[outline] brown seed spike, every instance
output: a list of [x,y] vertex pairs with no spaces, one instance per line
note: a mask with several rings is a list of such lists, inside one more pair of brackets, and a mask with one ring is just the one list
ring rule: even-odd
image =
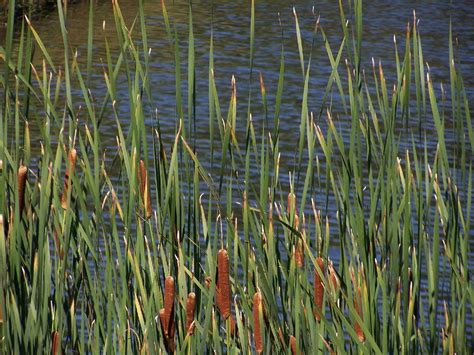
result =
[[194,331],[194,321],[196,302],[196,296],[194,292],[190,292],[188,296],[186,302],[186,332],[188,335],[192,335]]
[[140,160],[139,169],[139,173],[138,178],[139,180],[140,192],[145,209],[146,217],[148,219],[152,216],[151,199],[151,195],[150,191],[149,182],[148,176],[145,164],[143,160]]
[[254,332],[255,352],[259,353],[263,352],[263,343],[262,334],[260,326],[260,312],[263,319],[263,312],[264,312],[262,296],[260,292],[256,292],[253,297],[253,308],[254,328]]
[[290,214],[291,212],[292,211],[296,209],[296,196],[295,194],[290,192],[288,195],[287,200],[287,213]]
[[299,268],[303,268],[304,266],[304,255],[303,242],[299,237],[295,250],[295,256],[296,264]]
[[69,166],[66,166],[65,176],[64,183],[64,188],[63,193],[61,199],[61,205],[63,209],[67,209],[68,207],[68,200],[69,182],[69,178],[74,174],[76,161],[77,157],[77,153],[76,149],[72,148],[69,152],[68,157],[69,162]]
[[165,312],[165,308],[161,308],[159,311],[159,317],[162,328],[162,330],[166,338],[168,332],[167,330],[166,319]]
[[27,167],[21,164],[18,170],[18,190],[19,202],[18,200],[19,210],[20,216],[21,216],[24,209],[25,203],[25,188],[27,176]]
[[[314,314],[317,321],[320,321],[322,309],[324,293],[324,286],[321,278],[316,268],[315,267],[314,274],[314,297],[315,309]],[[322,273],[324,276],[325,270],[324,260],[319,256],[316,261]]]
[[61,354],[60,343],[60,335],[58,331],[54,331],[52,334],[52,349],[51,354],[54,355],[59,355]]
[[175,296],[174,279],[172,276],[168,276],[165,281],[165,285],[164,308],[164,315],[165,327],[164,331],[166,336],[171,335],[173,330],[173,325],[174,325],[172,321],[174,317],[174,300]]
[[296,350],[297,352],[297,344],[296,337],[292,335],[291,337],[290,335],[290,346],[292,355],[296,355],[297,354]]
[[[361,289],[362,288],[358,287],[357,293],[354,297],[354,307],[357,313],[363,321],[362,303]],[[359,323],[360,322],[355,321],[355,325],[354,328],[358,337],[361,342],[365,342],[365,336],[363,331]]]
[[223,319],[227,319],[231,314],[231,295],[230,291],[229,268],[229,259],[227,251],[225,249],[221,249],[218,253],[218,275],[216,295],[217,302],[217,306],[220,312]]

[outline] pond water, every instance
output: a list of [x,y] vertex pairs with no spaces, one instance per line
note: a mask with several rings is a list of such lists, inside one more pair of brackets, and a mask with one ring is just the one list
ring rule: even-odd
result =
[[[297,46],[292,6],[296,7],[302,31],[305,59],[309,56],[315,16],[320,15],[322,25],[328,36],[333,53],[337,53],[342,32],[337,2],[333,1],[257,1],[256,7],[254,73],[249,82],[249,45],[250,1],[193,1],[194,27],[196,50],[196,110],[197,140],[208,139],[208,57],[211,28],[214,34],[215,75],[223,107],[227,106],[232,75],[236,76],[238,95],[238,126],[245,131],[248,89],[250,84],[254,96],[252,111],[256,126],[262,122],[262,108],[259,90],[259,72],[263,75],[271,111],[277,86],[281,45],[285,45],[285,82],[281,118],[281,151],[289,157],[294,157],[294,138],[299,126],[303,82]],[[371,76],[373,57],[376,62],[381,61],[388,79],[393,78],[395,73],[395,55],[393,37],[397,35],[400,55],[403,55],[406,24],[413,21],[413,11],[416,10],[424,51],[424,58],[431,68],[433,80],[439,90],[439,83],[449,84],[448,41],[449,22],[452,18],[453,33],[459,44],[459,53],[469,98],[473,99],[474,75],[467,75],[474,72],[474,7],[469,0],[450,3],[446,1],[391,1],[379,0],[364,3],[364,32],[363,55],[364,67]],[[173,133],[176,121],[175,106],[175,84],[173,55],[166,37],[160,1],[145,1],[145,8],[149,46],[151,50],[151,81],[153,89],[153,102],[147,115],[150,126],[155,123],[153,110],[157,110],[165,137]],[[117,50],[111,1],[94,1],[94,78],[89,82],[95,102],[100,102],[106,91],[100,58],[104,58],[104,37],[103,24],[105,20],[105,33],[112,49]],[[321,109],[321,101],[331,69],[320,35],[313,48],[313,59],[309,92],[309,109],[317,114]],[[78,62],[86,63],[88,2],[80,2],[68,8],[68,29],[71,46],[78,49]],[[52,58],[62,58],[62,42],[57,14],[53,11],[33,19],[33,25],[42,38]],[[188,1],[167,1],[170,16],[176,24],[182,47],[183,78],[186,78],[186,59],[188,16]],[[121,0],[120,7],[129,24],[135,19],[138,9],[137,0]],[[115,130],[103,124],[103,140],[115,147]],[[129,116],[128,105],[119,105],[121,117],[125,122]],[[118,97],[127,100],[127,85],[118,86]],[[342,57],[340,68],[341,77],[345,78],[345,65]],[[417,126],[417,118],[413,114],[413,126]],[[186,81],[182,80],[183,94],[186,88]],[[447,136],[448,145],[455,137]],[[427,125],[428,137],[433,127]],[[389,88],[394,81],[387,80]],[[334,107],[338,110],[337,96]]]
[[[198,154],[205,167],[209,159],[208,96],[208,76],[209,42],[212,30],[214,38],[215,76],[222,109],[226,112],[230,95],[231,79],[234,75],[237,83],[237,133],[244,137],[246,125],[248,90],[251,89],[253,97],[251,110],[258,133],[265,121],[260,94],[259,73],[263,76],[268,97],[268,117],[272,117],[279,72],[281,45],[285,47],[285,77],[280,126],[281,177],[285,183],[288,179],[288,171],[294,167],[296,149],[295,138],[298,134],[304,81],[297,46],[293,8],[297,11],[302,33],[305,63],[309,56],[315,19],[319,15],[334,55],[339,48],[342,34],[338,1],[256,1],[254,70],[250,80],[249,53],[250,1],[193,1],[193,16],[196,58],[196,137]],[[367,73],[369,87],[373,85],[372,72],[372,58],[383,65],[389,89],[396,81],[394,35],[397,39],[399,54],[403,58],[406,26],[412,22],[415,10],[424,52],[424,60],[428,64],[438,95],[441,83],[449,87],[448,39],[450,19],[452,23],[453,36],[459,45],[455,50],[460,61],[471,109],[474,105],[474,28],[474,7],[469,0],[452,2],[442,1],[397,1],[379,0],[364,3],[363,67]],[[151,50],[150,65],[150,79],[152,90],[152,103],[146,106],[146,123],[150,128],[155,125],[157,111],[165,143],[171,145],[176,124],[174,55],[167,39],[162,12],[161,1],[145,1],[148,43]],[[96,103],[101,103],[107,91],[103,75],[105,58],[105,36],[114,54],[118,52],[111,1],[94,1],[94,43],[93,74],[89,84],[92,96]],[[324,126],[325,116],[317,116],[326,109],[321,100],[332,70],[322,40],[319,35],[312,49],[312,61],[308,100],[309,110],[315,113],[316,123]],[[67,24],[71,47],[77,49],[78,61],[86,68],[88,2],[80,2],[69,7]],[[52,58],[60,67],[63,48],[57,13],[51,10],[33,19],[33,25],[43,40]],[[183,97],[186,105],[186,73],[189,9],[187,0],[167,1],[167,9],[172,20],[176,25],[181,47]],[[407,130],[401,130],[401,147],[411,146],[411,132],[415,132],[415,140],[421,146],[426,132],[429,156],[433,156],[436,148],[436,132],[430,116],[420,133],[418,117],[414,108]],[[117,106],[120,119],[125,124],[130,117],[125,74],[118,80]],[[116,147],[116,131],[114,118],[111,112],[101,126],[103,147],[113,152]],[[351,118],[344,114],[341,101],[337,94],[332,99],[337,121],[343,133],[349,134]],[[138,13],[138,0],[120,0],[119,5],[128,25],[132,24]],[[456,160],[457,145],[454,129],[447,129],[445,138],[449,156]],[[339,71],[343,82],[346,74],[343,56]],[[452,127],[449,104],[447,104],[447,127]],[[336,205],[330,203],[327,213],[334,217]],[[76,84],[76,101],[80,102],[81,92]],[[38,48],[35,64],[40,64]],[[405,123],[399,122],[400,129]]]

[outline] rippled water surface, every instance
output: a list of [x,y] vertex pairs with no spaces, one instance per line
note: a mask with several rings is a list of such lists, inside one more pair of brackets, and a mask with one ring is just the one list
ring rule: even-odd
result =
[[[263,122],[261,100],[259,94],[259,72],[263,75],[271,109],[277,85],[281,44],[285,49],[285,83],[281,119],[281,151],[293,156],[295,135],[299,122],[303,82],[297,47],[293,13],[293,5],[298,13],[303,36],[305,59],[309,56],[312,33],[316,16],[320,16],[322,25],[329,38],[334,55],[339,47],[342,32],[337,1],[257,1],[254,70],[250,85],[254,95],[252,113],[257,126]],[[435,83],[449,83],[448,52],[448,38],[449,22],[452,18],[454,36],[459,44],[459,55],[469,96],[473,99],[474,69],[474,8],[471,1],[457,1],[450,5],[448,1],[379,1],[364,2],[364,33],[363,56],[365,70],[370,73],[372,69],[372,58],[383,63],[387,77],[393,79],[395,58],[394,35],[399,43],[399,52],[403,56],[406,25],[413,22],[413,10],[417,14],[424,52],[424,59],[429,65]],[[211,30],[214,34],[215,74],[223,105],[229,99],[231,75],[236,77],[238,92],[238,122],[243,122],[239,127],[244,131],[247,111],[247,99],[249,83],[249,42],[250,8],[249,1],[194,1],[193,6],[196,53],[197,105],[196,109],[198,140],[208,139],[208,55]],[[173,54],[166,37],[160,1],[146,1],[145,7],[149,46],[151,50],[151,79],[153,90],[153,101],[148,107],[149,125],[153,124],[156,108],[165,134],[172,134],[176,122],[174,68]],[[94,6],[94,20],[95,75],[90,84],[96,102],[100,102],[106,91],[100,58],[104,58],[104,37],[106,36],[112,48],[117,50],[111,1],[97,1]],[[321,101],[331,69],[320,35],[314,45],[308,108],[317,114],[321,111]],[[86,59],[88,6],[86,2],[69,6],[68,29],[71,45],[77,49],[79,61],[85,63]],[[45,42],[52,58],[61,58],[62,44],[57,13],[51,12],[34,20],[33,25]],[[183,90],[185,90],[188,23],[188,1],[168,1],[168,10],[177,27],[182,48],[183,76]],[[121,0],[119,5],[130,26],[138,13],[137,0]],[[126,82],[117,86],[121,118],[126,122],[128,115]],[[104,124],[104,140],[115,146],[115,129],[110,129],[110,125]],[[341,103],[335,96],[334,110],[343,112]],[[340,68],[341,78],[345,77],[344,56]]]
[[[335,56],[341,43],[342,30],[337,1],[256,1],[256,7],[254,68],[252,77],[249,69],[250,1],[193,1],[193,16],[196,57],[196,127],[197,151],[202,164],[209,168],[208,88],[209,44],[212,32],[214,38],[215,75],[223,111],[227,109],[232,76],[236,77],[238,101],[237,132],[242,138],[245,131],[249,86],[253,97],[251,110],[257,131],[265,124],[260,93],[260,73],[264,80],[268,97],[269,111],[268,116],[271,120],[279,72],[279,64],[282,44],[285,52],[285,82],[280,118],[280,130],[281,174],[283,183],[288,180],[287,173],[294,167],[304,81],[298,53],[293,6],[297,12],[302,32],[305,61],[309,58],[315,21],[318,16]],[[415,11],[422,40],[425,61],[429,67],[438,94],[442,83],[449,87],[448,39],[450,19],[456,46],[455,52],[460,61],[469,100],[474,100],[474,7],[471,1],[397,1],[380,0],[364,2],[363,66],[367,74],[369,88],[372,84],[372,59],[383,64],[389,88],[395,83],[395,38],[398,45],[399,55],[403,59],[406,25],[413,23]],[[146,103],[146,122],[150,128],[155,125],[158,116],[165,143],[171,144],[177,121],[175,106],[175,71],[174,56],[165,32],[161,1],[145,1],[148,42],[151,52],[150,67],[153,100]],[[94,4],[94,42],[93,75],[89,83],[93,99],[98,103],[102,102],[106,92],[104,77],[106,37],[115,60],[118,52],[111,1],[98,0]],[[308,101],[310,111],[315,112],[316,123],[324,126],[324,114],[326,106],[322,104],[322,99],[331,71],[331,67],[320,35],[312,47],[312,62]],[[77,49],[78,60],[85,69],[87,45],[87,23],[89,7],[86,1],[69,6],[67,25],[71,46]],[[41,14],[31,22],[43,40],[55,64],[60,66],[63,48],[57,13],[53,11]],[[189,12],[188,1],[167,1],[168,12],[177,29],[181,50],[183,99],[186,104],[187,49]],[[418,117],[413,107],[412,117],[408,123],[409,130],[402,129],[404,123],[400,122],[401,147],[411,147],[411,131],[415,132],[415,141],[422,145],[426,131],[429,155],[433,156],[437,142],[432,120],[429,116],[420,136]],[[110,152],[116,151],[116,129],[112,110],[105,115],[101,128],[103,147]],[[129,117],[127,76],[121,75],[117,84],[117,106],[120,120],[125,124]],[[334,92],[332,106],[336,121],[343,133],[347,135],[350,129],[350,117],[344,113],[341,98]],[[119,4],[127,23],[131,27],[138,14],[137,0],[120,0]],[[449,156],[456,160],[456,140],[452,130],[446,129],[446,142]],[[334,201],[330,201],[325,213],[334,219],[337,206]],[[82,95],[77,84],[73,102],[79,105]],[[346,72],[343,55],[339,72],[344,83]],[[447,105],[447,127],[451,127],[449,109]],[[39,48],[34,65],[40,66]]]

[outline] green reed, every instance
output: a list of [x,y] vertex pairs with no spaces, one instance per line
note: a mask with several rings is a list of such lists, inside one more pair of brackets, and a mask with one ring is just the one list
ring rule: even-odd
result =
[[[278,86],[270,89],[260,75],[260,93],[248,90],[248,112],[237,112],[237,82],[248,78],[232,78],[230,92],[217,92],[212,34],[210,38],[208,80],[209,134],[208,147],[196,146],[196,111],[196,81],[205,79],[196,77],[195,47],[191,3],[187,33],[179,33],[162,0],[161,8],[175,68],[176,122],[173,142],[164,140],[158,117],[147,117],[155,108],[144,1],[139,0],[139,11],[130,23],[124,19],[118,0],[112,2],[115,23],[104,24],[104,33],[94,33],[92,1],[89,10],[86,60],[84,66],[68,40],[66,12],[60,0],[56,1],[64,56],[53,59],[30,18],[16,19],[10,10],[5,41],[0,53],[3,64],[0,139],[0,349],[6,353],[29,353],[41,350],[86,353],[255,352],[254,329],[258,323],[264,353],[346,353],[465,353],[472,351],[474,298],[469,264],[471,227],[473,130],[469,102],[449,27],[449,84],[438,90],[424,58],[416,16],[407,28],[404,49],[395,41],[395,82],[389,82],[380,63],[364,68],[362,0],[339,1],[342,42],[330,44],[324,28],[316,18],[309,53],[294,9],[296,39],[301,68],[301,108],[294,126],[297,142],[292,169],[280,165],[281,102],[285,91],[285,47],[281,48]],[[319,113],[309,111],[311,70],[320,55],[328,57],[331,68]],[[97,58],[93,55],[94,39],[104,36],[103,78],[107,91],[100,101],[88,88]],[[220,305],[228,277],[217,270],[220,249],[228,250],[231,315],[223,314]],[[254,75],[255,3],[249,7],[249,81]],[[102,126],[115,124],[117,146],[107,151],[100,134]],[[189,292],[196,293],[194,333],[186,328],[186,306]],[[174,276],[175,297],[165,295],[165,277]],[[454,151],[445,145],[445,134],[455,134],[458,145]],[[419,129],[404,134],[400,128],[415,119]],[[344,136],[339,125],[341,118],[350,122],[350,136]],[[262,103],[262,118],[251,113],[254,100]],[[25,185],[18,176],[20,165],[29,167]],[[254,293],[261,294],[264,306],[253,309]],[[328,215],[328,200],[335,200],[337,215]],[[436,136],[428,136],[423,126],[432,121]],[[187,37],[187,58],[181,58],[182,39]],[[116,26],[113,40],[107,38],[106,26]],[[118,81],[126,79],[126,93],[117,91]],[[325,53],[313,51],[314,43],[324,43]],[[172,301],[171,318],[163,321],[161,311],[168,312]],[[119,111],[120,104],[129,108],[125,118]],[[436,150],[432,152],[427,140],[436,140]],[[77,161],[69,159],[71,150],[77,149]],[[186,93],[180,84],[184,74],[187,80]],[[187,73],[181,73],[182,61],[187,60]],[[334,107],[333,100],[339,97],[343,107]],[[110,42],[118,43],[118,51],[111,51]],[[274,93],[274,106],[266,93]],[[266,123],[257,130],[256,121]],[[19,208],[24,191],[24,208]],[[404,141],[410,149],[399,148]],[[208,152],[209,161],[200,160]]]

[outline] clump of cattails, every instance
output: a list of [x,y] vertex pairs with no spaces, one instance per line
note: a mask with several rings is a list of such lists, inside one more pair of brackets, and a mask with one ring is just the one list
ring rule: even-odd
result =
[[77,153],[76,149],[73,148],[69,151],[68,156],[69,166],[66,166],[65,176],[64,181],[64,188],[63,193],[61,199],[61,205],[63,209],[67,209],[68,207],[68,192],[70,188],[69,183],[70,176],[74,175],[76,161],[77,157]]
[[17,180],[18,178],[18,190],[19,202],[18,200],[19,209],[20,217],[24,209],[25,203],[25,191],[27,175],[27,167],[23,165],[19,166]]
[[194,320],[195,314],[196,300],[196,296],[194,292],[190,292],[192,293],[189,293],[186,301],[186,334],[191,336],[194,332]]
[[264,307],[262,296],[261,292],[256,292],[253,297],[253,307],[254,329],[254,335],[255,349],[257,353],[263,352],[263,341],[262,330],[260,324],[260,313],[263,319]]
[[175,296],[174,279],[172,276],[168,276],[165,281],[164,304],[164,308],[160,309],[159,314],[161,324],[163,332],[165,339],[165,345],[169,353],[173,353],[175,348],[175,341],[174,308],[174,300]]
[[147,171],[146,166],[143,160],[140,160],[138,173],[138,177],[141,197],[144,205],[145,213],[146,218],[148,219],[152,216],[151,197],[148,174]]
[[52,355],[59,355],[61,354],[60,343],[60,334],[58,331],[54,331],[52,334],[52,352],[51,350]]
[[[315,267],[314,274],[314,300],[315,306],[314,315],[317,321],[320,321],[321,317],[322,309],[324,294],[324,286],[323,281],[317,269]],[[318,266],[323,276],[325,272],[325,267],[323,258],[319,257],[316,260]]]

